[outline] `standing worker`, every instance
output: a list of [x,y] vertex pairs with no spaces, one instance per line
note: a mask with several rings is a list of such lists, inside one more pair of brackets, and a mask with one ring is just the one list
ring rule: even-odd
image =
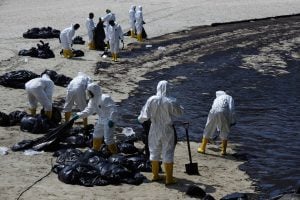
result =
[[[65,116],[65,121],[69,121],[71,117],[72,112],[72,107],[75,103],[79,108],[81,112],[84,110],[87,104],[86,94],[86,90],[88,85],[92,81],[90,77],[89,77],[85,74],[81,72],[78,72],[78,74],[69,84],[67,88],[67,92],[66,101],[64,106]],[[83,118],[83,124],[85,128],[87,127],[88,123],[87,118]]]
[[232,97],[224,92],[225,91],[216,91],[216,97],[214,101],[211,109],[210,109],[206,124],[204,131],[201,145],[198,149],[198,153],[205,153],[206,146],[208,142],[208,139],[212,137],[216,130],[217,128],[220,132],[220,137],[222,141],[221,154],[222,155],[226,155],[226,151],[228,138],[228,135],[230,131],[230,127],[234,125],[235,125],[235,110],[234,101]]
[[[109,21],[113,20],[114,22],[116,19],[115,14],[110,11],[112,10],[106,9],[106,15],[101,18],[105,27],[105,29],[104,27],[106,37],[105,41],[108,42],[108,35]],[[108,47],[109,49],[109,44],[107,45]]]
[[135,12],[136,6],[134,5],[132,5],[129,11],[129,15],[130,31],[131,36],[133,39],[136,33],[135,22],[136,21],[135,16],[136,10]]
[[108,149],[112,155],[117,153],[117,147],[114,138],[114,132],[115,124],[117,116],[116,106],[114,102],[111,97],[107,94],[102,94],[101,88],[96,83],[92,83],[88,85],[87,89],[89,97],[90,98],[87,106],[82,112],[78,112],[72,119],[76,120],[80,118],[85,118],[92,114],[96,112],[99,117],[94,129],[93,136],[93,149],[99,151],[103,142],[104,137],[104,142],[108,145]]
[[60,40],[63,50],[63,54],[64,58],[70,58],[74,57],[71,47],[72,47],[72,38],[74,37],[75,33],[75,31],[79,29],[80,25],[78,24],[74,24],[76,25],[71,25],[71,27],[65,28],[60,34]]
[[123,44],[123,38],[124,38],[122,29],[120,25],[116,23],[112,20],[109,22],[108,37],[110,45],[110,48],[112,56],[112,60],[116,62],[117,60],[119,49],[120,43],[120,39]]
[[140,42],[142,42],[142,38],[143,22],[144,24],[143,17],[142,6],[138,6],[138,8],[135,15],[135,25],[137,36],[137,40]]
[[42,77],[35,78],[29,81],[25,84],[25,90],[27,91],[30,109],[29,109],[32,116],[36,115],[36,111],[38,104],[38,102],[42,105],[45,111],[45,115],[50,119],[52,118],[52,97],[54,88],[54,84],[47,74],[43,74]]
[[183,114],[183,109],[173,98],[167,97],[167,81],[163,80],[158,83],[157,88],[157,94],[150,97],[142,109],[138,119],[139,122],[142,123],[150,119],[151,123],[150,130],[148,138],[148,142],[150,154],[150,159],[152,167],[152,181],[157,181],[161,179],[159,175],[159,163],[162,154],[162,160],[164,164],[166,174],[166,178],[165,185],[176,183],[175,179],[173,177],[173,166],[174,160],[175,142],[174,144],[175,138],[172,119],[179,116]]
[[88,34],[89,44],[88,42],[88,47],[90,50],[94,50],[95,48],[94,38],[93,38],[95,26],[94,21],[93,22],[94,15],[93,13],[89,13],[89,16],[86,21],[86,26]]

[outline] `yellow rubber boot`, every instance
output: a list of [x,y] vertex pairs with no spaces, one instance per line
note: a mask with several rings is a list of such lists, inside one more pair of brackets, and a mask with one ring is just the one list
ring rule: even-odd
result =
[[117,147],[115,143],[113,144],[108,145],[108,150],[109,150],[111,154],[117,154]]
[[93,138],[93,149],[97,151],[100,151],[101,146],[103,143],[103,139],[99,138]]
[[70,120],[71,116],[71,112],[65,112],[65,122],[71,121]]
[[29,109],[30,115],[35,116],[36,114],[36,109],[35,108],[31,108]]
[[204,155],[205,152],[206,146],[208,142],[208,139],[204,137],[203,137],[201,145],[198,149],[197,152],[199,153],[203,153]]
[[137,34],[137,40],[140,42],[142,42],[142,34]]
[[94,42],[90,42],[89,44],[88,42],[88,46],[89,50],[95,50],[95,43]]
[[164,163],[165,170],[166,176],[165,184],[167,185],[174,184],[176,183],[176,179],[173,176],[173,163]]
[[46,114],[47,118],[51,120],[52,118],[52,111],[45,111],[45,116]]
[[222,140],[221,153],[221,155],[226,155],[227,144],[227,140]]
[[130,31],[131,35],[131,38],[134,38],[135,36],[134,31],[132,30]]
[[84,128],[87,128],[88,124],[88,119],[87,118],[83,118],[83,124]]
[[72,50],[68,49],[63,49],[63,54],[64,58],[69,58],[67,59],[74,57]]
[[115,59],[115,54],[114,53],[110,53],[112,54],[112,61],[116,60]]
[[159,161],[151,161],[152,173],[152,177],[151,181],[158,181],[163,179],[161,178],[163,177],[159,176]]
[[116,63],[117,59],[117,54],[115,52],[114,56],[114,60]]

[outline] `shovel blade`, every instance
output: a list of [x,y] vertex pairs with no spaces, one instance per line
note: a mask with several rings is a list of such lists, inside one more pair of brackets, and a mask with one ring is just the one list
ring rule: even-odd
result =
[[199,175],[198,167],[198,163],[188,163],[190,164],[185,164],[186,172],[187,174],[192,175]]

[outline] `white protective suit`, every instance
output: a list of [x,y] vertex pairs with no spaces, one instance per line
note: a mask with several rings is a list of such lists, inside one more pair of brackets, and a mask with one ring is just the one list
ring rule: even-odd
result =
[[86,26],[88,34],[89,42],[92,42],[93,40],[93,30],[95,29],[95,25],[93,19],[89,18],[87,18],[86,22]]
[[164,163],[173,163],[174,157],[174,152],[175,148],[174,143],[175,138],[174,135],[174,130],[172,126],[172,119],[179,116],[183,114],[183,108],[177,104],[175,100],[166,96],[167,81],[160,81],[157,86],[157,94],[150,97],[142,109],[140,114],[138,118],[139,122],[143,123],[149,119],[151,120],[151,125],[148,138],[150,157],[150,161],[157,161],[161,160],[161,153],[162,155],[162,159]]
[[88,84],[90,84],[92,79],[85,74],[81,72],[79,72],[77,76],[70,82],[67,88],[67,92],[66,101],[64,107],[64,111],[67,112],[71,112],[72,110],[72,106],[73,106],[75,102],[76,104],[81,111],[85,108],[87,104],[86,95],[86,91]]
[[123,40],[124,38],[122,29],[120,25],[116,23],[115,24],[114,26],[109,25],[108,34],[108,38],[109,40],[111,53],[117,53],[119,52],[120,40]]
[[104,140],[107,145],[110,145],[115,143],[113,135],[114,131],[114,127],[110,128],[109,129],[108,122],[110,121],[114,121],[112,122],[116,123],[117,117],[117,111],[115,103],[110,96],[106,94],[102,94],[100,86],[99,86],[95,83],[91,83],[90,85],[89,83],[87,90],[89,90],[94,95],[89,101],[87,106],[82,112],[78,112],[77,115],[81,118],[85,118],[92,114],[96,112],[99,116],[99,117],[94,129],[93,138],[97,138],[102,139],[104,136]]
[[206,138],[212,138],[212,137],[217,129],[220,131],[220,137],[223,141],[228,139],[228,135],[230,131],[230,126],[235,123],[235,112],[234,101],[232,97],[227,94],[223,91],[217,91],[216,94],[216,98],[213,103],[212,107],[210,110],[206,124],[203,135]]
[[60,34],[60,38],[61,44],[63,49],[70,49],[71,51],[72,39],[73,38],[75,34],[75,30],[72,24],[71,27],[65,28]]
[[25,88],[27,92],[28,96],[29,104],[31,109],[36,109],[37,107],[38,102],[43,106],[45,111],[52,111],[52,97],[54,88],[54,84],[47,74],[45,74],[41,77],[32,79],[25,84]]
[[108,41],[109,40],[107,36],[108,34],[109,25],[109,21],[114,20],[112,21],[116,21],[116,19],[115,14],[110,12],[111,13],[107,13],[105,16],[101,17],[102,20],[105,27],[104,28],[105,34],[106,36],[105,41]]
[[135,32],[135,19],[136,21],[135,16],[136,11],[135,10],[136,6],[134,5],[132,5],[129,11],[129,18],[130,30]]
[[143,23],[143,19],[142,6],[138,6],[138,8],[135,15],[135,21],[136,19],[135,23],[136,33],[138,34],[142,34]]

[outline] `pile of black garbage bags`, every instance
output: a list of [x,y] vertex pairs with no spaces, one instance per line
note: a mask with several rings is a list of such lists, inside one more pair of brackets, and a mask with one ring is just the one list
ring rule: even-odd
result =
[[49,27],[36,28],[32,28],[27,31],[28,32],[23,33],[23,37],[26,38],[32,39],[36,39],[41,38],[39,39],[52,38],[59,38],[60,34],[60,31],[48,26]]
[[41,39],[39,44],[38,42],[37,44],[37,48],[35,47],[30,48],[29,50],[23,49],[19,51],[18,55],[23,56],[27,56],[41,58],[43,59],[54,58],[55,56],[53,52],[50,48],[49,43],[44,43]]
[[[17,89],[25,89],[25,83],[30,80],[41,76],[33,72],[26,70],[17,70],[19,71],[14,71],[8,72],[0,76],[0,85]],[[54,83],[54,84],[58,86],[67,87],[70,82],[73,79],[62,74],[59,74],[53,70],[48,70],[46,69],[45,71],[40,74],[42,74],[46,73]]]

